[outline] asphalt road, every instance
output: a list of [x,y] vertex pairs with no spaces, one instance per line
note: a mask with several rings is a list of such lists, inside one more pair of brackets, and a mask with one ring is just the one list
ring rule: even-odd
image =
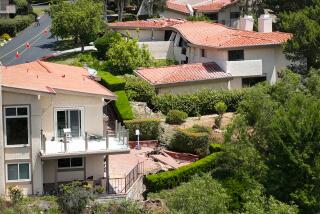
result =
[[[7,43],[2,47],[0,47],[0,62],[6,66],[19,64],[36,60],[55,52],[57,52],[53,50],[56,40],[55,38],[50,38],[51,34],[49,29],[46,34],[45,30],[50,28],[51,23],[51,19],[48,14],[44,14],[40,20],[40,26],[36,26],[34,23],[23,31],[18,34],[17,36]],[[26,48],[26,43],[30,43],[30,48]],[[16,59],[16,53],[19,52],[20,57]]]

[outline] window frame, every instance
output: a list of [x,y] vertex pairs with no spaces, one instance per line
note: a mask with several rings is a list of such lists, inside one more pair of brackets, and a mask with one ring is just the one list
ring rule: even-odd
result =
[[[6,163],[6,182],[9,183],[26,182],[30,182],[32,178],[31,163],[29,162],[14,162],[12,163]],[[28,164],[29,168],[29,179],[19,179],[20,175],[20,169],[19,165],[21,164]],[[9,173],[8,166],[10,165],[17,165],[18,167],[18,179],[14,180],[9,180],[9,175],[8,171]]]
[[[80,138],[84,137],[85,133],[84,128],[84,107],[55,107],[54,110],[54,135],[56,139],[61,139],[64,137],[59,137],[58,132],[57,115],[58,111],[66,111],[79,110],[80,112],[80,131],[80,136],[76,137],[71,137],[74,138]],[[69,124],[69,121],[68,122]]]
[[[84,157],[70,157],[68,158],[61,158],[57,159],[57,169],[61,170],[62,169],[83,169],[84,167]],[[74,166],[76,167],[71,166],[72,161],[70,160],[75,158],[81,158],[82,160],[82,165],[80,166]],[[69,167],[59,167],[59,159],[69,159]]]
[[[30,146],[31,141],[30,139],[31,135],[30,122],[30,106],[28,105],[9,105],[3,107],[3,117],[4,135],[5,147],[8,148],[22,147],[26,147]],[[24,144],[8,145],[7,142],[7,134],[6,119],[9,118],[27,118],[28,132],[28,144]],[[14,116],[7,116],[6,113],[6,109],[10,109],[8,108],[15,108],[16,110],[16,115]],[[27,115],[17,115],[17,109],[20,108],[27,108]]]
[[207,50],[203,48],[199,50],[201,50],[201,57],[203,58],[207,58]]
[[[231,49],[233,50],[228,50],[228,61],[233,61],[231,62],[236,61],[244,61],[245,60],[245,56],[244,49]],[[242,54],[243,58],[235,60],[230,60],[230,53],[233,52],[242,52]]]

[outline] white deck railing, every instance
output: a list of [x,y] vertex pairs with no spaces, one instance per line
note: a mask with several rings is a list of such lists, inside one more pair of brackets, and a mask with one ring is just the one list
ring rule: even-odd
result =
[[44,135],[42,133],[41,148],[41,152],[42,156],[51,156],[55,154],[59,155],[63,154],[82,153],[95,153],[104,152],[108,153],[125,151],[129,151],[128,138],[129,140],[129,131],[119,124],[116,124],[116,131],[112,133],[107,131],[106,133],[106,137],[100,138],[95,138],[86,133],[84,138],[71,138],[69,139],[65,136],[63,139],[51,141],[50,140],[46,140]]

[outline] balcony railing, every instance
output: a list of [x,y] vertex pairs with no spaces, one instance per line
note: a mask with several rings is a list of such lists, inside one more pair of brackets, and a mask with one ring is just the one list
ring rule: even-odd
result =
[[144,167],[143,162],[139,162],[124,178],[108,178],[107,181],[107,194],[124,194],[128,193],[129,190],[137,180],[140,176],[144,174]]
[[64,135],[63,139],[55,140],[47,140],[43,133],[41,129],[41,155],[44,157],[49,156],[53,156],[57,155],[60,156],[64,154],[81,153],[101,153],[124,152],[129,151],[128,138],[129,140],[129,134],[128,130],[124,128],[121,124],[117,124],[115,132],[106,131],[106,137],[99,137],[91,135],[86,132],[84,138],[68,138],[66,134]]

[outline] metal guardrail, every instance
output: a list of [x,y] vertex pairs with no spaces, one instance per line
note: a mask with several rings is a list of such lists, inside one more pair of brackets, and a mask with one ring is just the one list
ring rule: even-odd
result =
[[140,162],[127,174],[125,178],[108,178],[107,181],[107,194],[126,194],[128,191],[130,189],[140,176],[144,174],[144,167],[143,162]]

